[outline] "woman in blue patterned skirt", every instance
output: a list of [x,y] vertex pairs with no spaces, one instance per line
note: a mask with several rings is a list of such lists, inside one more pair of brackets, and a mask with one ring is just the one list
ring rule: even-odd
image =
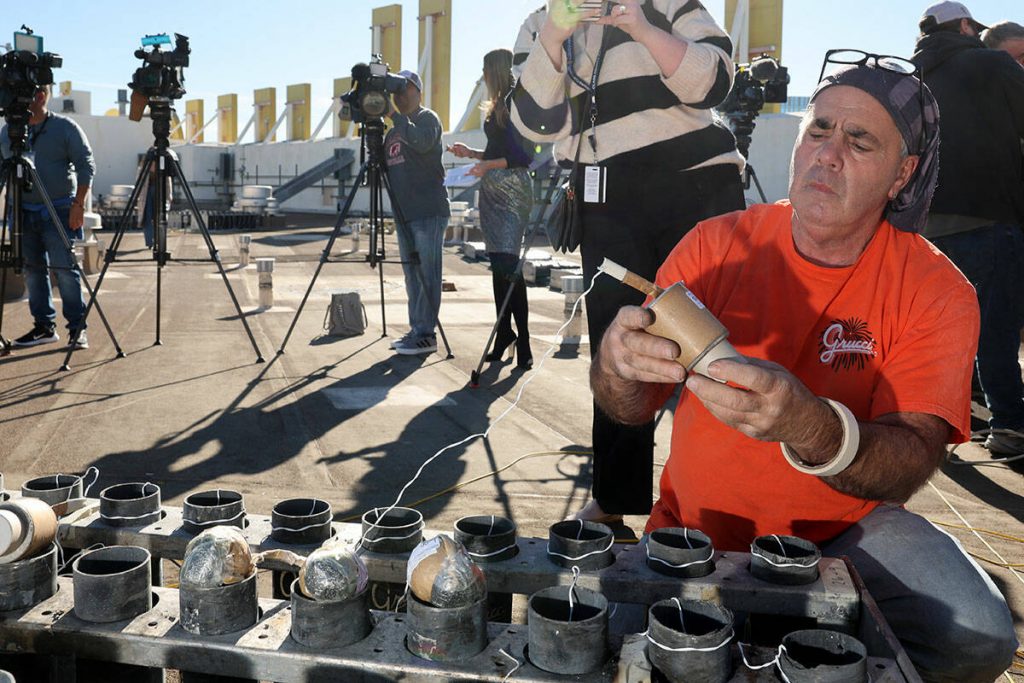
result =
[[[526,370],[532,368],[532,354],[529,343],[527,294],[524,280],[517,268],[525,231],[528,224],[533,202],[532,184],[528,169],[533,157],[528,145],[510,123],[506,99],[513,86],[511,50],[497,48],[484,56],[483,75],[489,98],[483,106],[485,114],[484,129],[488,143],[484,150],[473,149],[462,143],[456,143],[448,148],[456,157],[479,159],[469,173],[482,179],[479,197],[481,225],[491,265],[496,312],[500,310],[510,285],[513,289],[511,300],[499,322],[492,349],[485,359],[490,362],[501,361],[510,346],[518,356],[517,367]],[[511,318],[515,318],[516,332],[512,329]]]

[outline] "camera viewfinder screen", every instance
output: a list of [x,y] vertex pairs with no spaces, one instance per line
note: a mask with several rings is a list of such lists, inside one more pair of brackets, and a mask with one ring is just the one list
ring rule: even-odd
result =
[[14,32],[14,49],[19,51],[23,50],[39,54],[43,54],[43,40],[42,36],[26,34],[28,33]]

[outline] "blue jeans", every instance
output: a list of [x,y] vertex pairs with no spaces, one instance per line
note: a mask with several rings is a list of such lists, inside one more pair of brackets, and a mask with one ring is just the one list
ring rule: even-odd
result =
[[967,232],[936,238],[932,241],[963,273],[976,289],[981,314],[981,330],[976,361],[979,379],[991,414],[990,427],[1024,430],[1024,386],[1018,359],[1021,329],[1024,324],[1024,238],[1019,225],[995,224]]
[[[411,332],[416,338],[433,335],[436,327],[441,299],[441,263],[443,236],[448,224],[448,217],[438,216],[405,222],[396,227],[400,254],[403,264],[405,284],[408,300],[408,312]],[[418,257],[419,267],[415,262]]]
[[70,206],[56,208],[62,226],[54,226],[49,213],[25,210],[23,214],[23,254],[25,262],[25,279],[29,297],[29,309],[36,325],[54,327],[57,319],[53,303],[48,267],[54,268],[62,302],[62,312],[69,330],[85,329],[84,317],[86,305],[82,291],[79,271],[73,268],[70,253],[57,230],[65,230],[69,240],[84,239],[84,229],[72,230],[65,228],[69,223]]
[[959,542],[923,518],[898,506],[883,504],[841,535],[822,546],[822,554],[834,557],[847,556],[863,579],[868,590],[924,680],[954,683],[990,683],[1009,667],[1017,644],[1012,618],[1004,599],[991,579],[963,550]]

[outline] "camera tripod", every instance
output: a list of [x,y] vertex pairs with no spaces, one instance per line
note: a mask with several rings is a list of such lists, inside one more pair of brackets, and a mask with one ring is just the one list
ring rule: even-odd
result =
[[749,190],[753,181],[762,203],[767,203],[766,197],[753,166],[748,160],[749,156],[749,149],[752,142],[752,134],[756,125],[755,120],[760,113],[760,109],[725,113],[731,129],[735,136],[737,149],[746,162],[742,175],[742,182],[744,190]]
[[[116,260],[119,247],[142,192],[146,176],[155,163],[156,171],[150,177],[153,189],[153,259],[157,263],[156,314],[155,346],[162,345],[161,332],[162,269],[169,262],[205,262],[209,260],[215,263],[241,322],[260,363],[265,362],[253,334],[227,276],[218,253],[176,156],[169,148],[171,99],[154,96],[149,102],[155,143],[147,152],[135,182],[134,188],[106,254],[104,263],[86,309],[86,319],[95,303],[96,299],[110,265]],[[173,259],[167,249],[167,226],[166,190],[168,178],[178,181],[210,255],[210,259]],[[68,370],[71,351],[69,350],[61,370]],[[118,357],[125,355],[118,346]]]
[[[32,161],[24,155],[29,115],[27,111],[9,111],[6,118],[12,156],[0,163],[0,195],[6,187],[8,194],[3,219],[0,225],[0,356],[9,354],[14,345],[2,335],[8,270],[19,274],[24,267],[23,244],[23,230],[24,192],[28,186],[36,188],[42,199],[52,224],[62,240],[70,266],[59,266],[47,265],[47,278],[50,270],[71,270],[77,273],[90,295],[94,296],[93,289],[76,259],[71,241],[51,199],[46,192]],[[97,304],[97,311],[108,334],[120,353],[117,341],[102,309]],[[69,357],[76,347],[70,345],[67,352]],[[84,316],[80,330],[84,328],[85,320]]]
[[[365,156],[353,186],[339,215],[307,289],[278,351],[279,355],[283,353],[323,267],[328,262],[357,262],[352,259],[331,259],[331,252],[353,204],[356,194],[365,181],[370,189],[369,224],[370,228],[368,253],[365,260],[378,271],[381,304],[382,338],[387,336],[385,305],[383,263],[412,263],[420,284],[426,289],[426,283],[417,251],[412,253],[411,261],[387,260],[384,244],[383,207],[383,192],[388,192],[397,231],[410,229],[406,226],[398,201],[390,184],[384,159],[384,124],[382,119],[364,121],[361,127],[362,151]],[[445,347],[448,359],[454,358],[442,325],[438,319],[437,328]]]

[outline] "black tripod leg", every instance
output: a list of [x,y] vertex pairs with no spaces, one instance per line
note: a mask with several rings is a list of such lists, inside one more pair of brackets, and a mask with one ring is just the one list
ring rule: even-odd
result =
[[[0,356],[9,355],[14,345],[2,335],[6,299],[7,277],[10,267],[14,265],[13,262],[9,265],[5,263],[0,264]],[[0,226],[0,256],[6,252],[6,244],[9,227],[8,220],[10,213],[8,209],[8,203],[5,199]],[[3,164],[3,172],[0,176],[0,196],[5,196],[4,191],[8,184],[7,164]],[[15,258],[17,254],[13,253],[14,242],[12,234],[11,245],[11,257]]]
[[[110,265],[115,261],[117,253],[128,225],[129,219],[136,207],[141,191],[143,174],[153,153],[152,147],[147,153],[146,161],[137,177],[133,191],[119,221],[113,238],[110,247],[106,250],[104,262],[95,287],[91,291],[90,296],[83,319],[87,320],[94,305],[98,308],[97,297],[101,288]],[[61,370],[66,371],[70,369],[69,363],[74,348],[68,348]],[[114,343],[118,358],[123,358],[125,354],[112,335],[111,337]]]
[[[371,233],[375,236],[373,247],[375,255],[382,259],[377,264],[381,310],[382,329],[381,338],[387,337],[386,304],[384,289],[383,260],[386,254],[384,245],[385,235],[383,217],[383,189],[378,177],[378,183],[370,182],[371,192],[370,221],[374,228]],[[380,176],[380,170],[370,170],[371,175]]]
[[265,362],[246,318],[242,311],[238,300],[235,294],[224,269],[218,252],[198,208],[191,190],[177,161],[172,155],[166,154],[164,158],[170,166],[171,170],[180,183],[190,209],[195,219],[206,244],[212,260],[216,265],[242,324],[257,356],[256,362],[261,363]]
[[762,203],[767,203],[766,197],[753,166],[748,163],[746,167],[748,172],[748,177],[753,180],[759,195]]
[[328,260],[353,202],[357,192],[362,183],[368,166],[364,163],[359,172],[353,186],[337,219],[331,236],[322,253],[319,263],[299,305],[278,351],[278,355],[284,354],[286,346],[296,326],[298,320],[305,306],[317,279],[324,265]]
[[[393,213],[395,217],[396,231],[402,230],[405,223],[395,195],[386,172],[382,172],[381,177],[382,183],[388,194],[391,204]],[[437,328],[445,347],[447,355],[447,359],[453,359],[454,355],[452,351],[439,316],[437,322]],[[419,259],[413,264],[422,288],[427,292],[427,285]]]

